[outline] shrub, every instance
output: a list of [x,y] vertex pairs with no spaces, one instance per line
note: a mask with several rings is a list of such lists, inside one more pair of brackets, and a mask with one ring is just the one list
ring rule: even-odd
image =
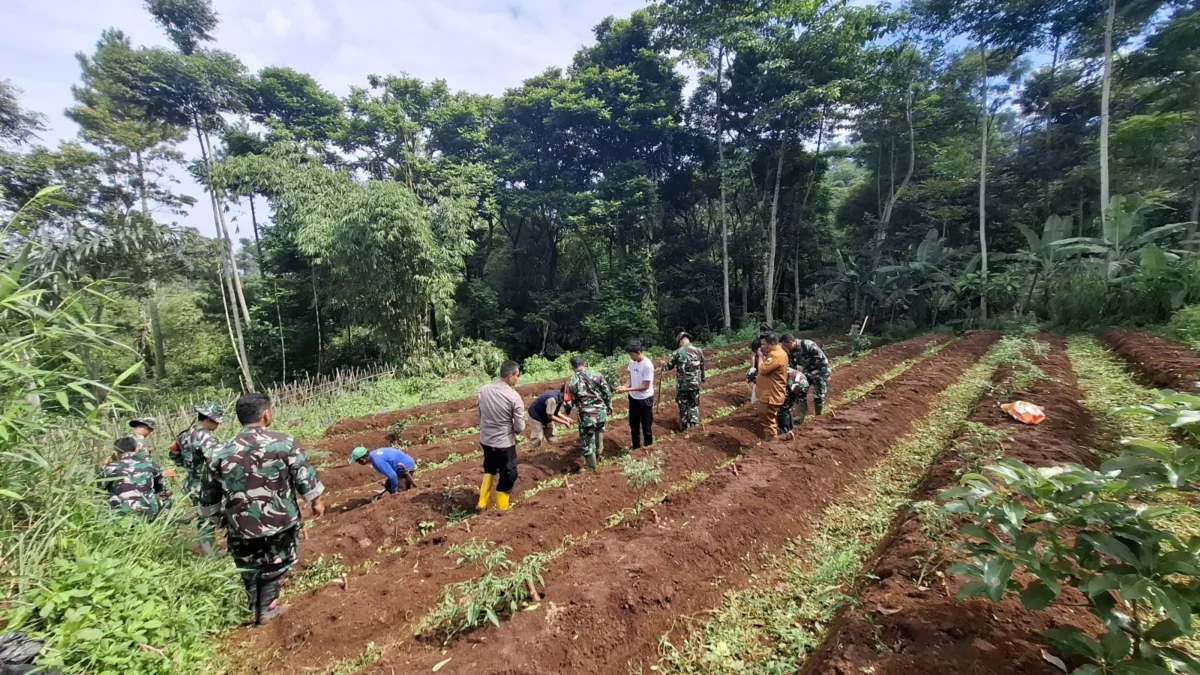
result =
[[[1069,586],[1077,589],[1103,627],[1098,640],[1071,626],[1051,630],[1045,635],[1059,651],[1086,662],[1074,674],[1200,672],[1200,664],[1178,641],[1192,634],[1193,615],[1200,611],[1200,536],[1180,537],[1170,525],[1171,519],[1194,514],[1196,509],[1173,505],[1172,493],[1182,488],[1194,489],[1200,473],[1200,450],[1190,446],[1131,438],[1122,453],[1104,463],[1097,472],[1075,464],[1037,469],[1008,458],[962,478],[964,485],[942,493],[948,511],[969,516],[961,531],[972,539],[969,561],[951,567],[951,571],[972,579],[959,590],[959,597],[980,596],[998,602],[1007,594],[1017,595],[1028,610],[1043,610]],[[1200,432],[1200,396],[1169,394],[1153,406],[1138,406],[1117,411],[1126,414],[1151,415],[1159,421],[1187,431],[1195,439]],[[1025,584],[1012,577],[1019,570],[1029,574]]]
[[1168,336],[1185,343],[1194,349],[1200,349],[1200,305],[1187,305],[1179,310],[1171,317],[1166,330]]

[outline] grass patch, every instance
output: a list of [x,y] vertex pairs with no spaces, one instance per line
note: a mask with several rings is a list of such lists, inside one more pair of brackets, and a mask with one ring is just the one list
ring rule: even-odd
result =
[[383,658],[384,650],[372,642],[367,645],[363,652],[353,658],[334,661],[326,670],[322,671],[322,675],[351,675],[379,662]]
[[341,555],[336,554],[329,558],[321,556],[305,566],[303,570],[291,579],[288,585],[288,590],[293,593],[300,594],[319,588],[344,577],[349,570],[341,561]]
[[765,575],[756,575],[757,585],[744,591],[730,593],[722,606],[677,646],[667,634],[661,641],[660,672],[696,674],[732,673],[770,675],[795,672],[797,665],[819,645],[826,628],[839,608],[853,599],[842,590],[854,586],[868,557],[890,529],[896,511],[903,506],[933,460],[948,447],[961,430],[980,397],[988,390],[995,367],[1019,353],[1027,341],[1016,338],[1004,338],[953,384],[938,395],[919,427],[889,449],[880,464],[871,469],[838,503],[813,520],[813,532],[790,542],[779,555],[770,556]]
[[[1136,437],[1163,442],[1169,441],[1170,432],[1167,428],[1143,417],[1135,415],[1108,415],[1116,407],[1151,403],[1157,399],[1157,392],[1135,382],[1125,363],[1115,357],[1090,335],[1075,335],[1068,339],[1067,353],[1083,393],[1085,405],[1114,442],[1125,437]],[[1105,450],[1112,452],[1118,448],[1111,446]]]

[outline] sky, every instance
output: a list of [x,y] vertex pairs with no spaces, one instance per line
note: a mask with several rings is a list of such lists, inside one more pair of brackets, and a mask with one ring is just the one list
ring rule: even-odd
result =
[[[427,80],[444,78],[451,88],[498,95],[552,66],[566,66],[578,48],[593,41],[591,29],[607,15],[625,16],[647,3],[639,0],[213,0],[221,21],[215,46],[238,55],[252,73],[266,66],[286,66],[313,75],[325,88],[342,97],[352,85],[365,86],[367,75],[405,73]],[[171,46],[138,0],[0,0],[0,15],[8,29],[0,46],[0,77],[23,89],[22,105],[47,116],[47,131],[41,134],[41,143],[52,146],[76,136],[77,126],[61,113],[74,103],[69,88],[80,79],[75,53],[92,51],[104,28],[121,28],[136,45]],[[181,171],[179,191],[202,200],[178,224],[193,226],[206,235],[215,236],[211,210],[201,188]],[[234,209],[234,237],[250,236],[248,209]],[[194,138],[181,148],[189,154],[196,154]]]

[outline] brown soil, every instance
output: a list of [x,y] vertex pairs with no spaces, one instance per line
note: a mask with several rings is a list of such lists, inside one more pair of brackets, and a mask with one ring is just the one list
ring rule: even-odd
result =
[[997,340],[995,333],[976,333],[950,346],[862,400],[834,414],[815,419],[798,439],[764,442],[734,465],[665,503],[654,517],[646,514],[624,526],[602,532],[551,565],[541,605],[508,618],[501,626],[484,628],[451,644],[445,651],[415,640],[406,641],[368,673],[423,671],[448,658],[440,672],[481,674],[606,673],[625,675],[657,660],[658,639],[682,615],[692,615],[717,605],[727,589],[745,586],[762,564],[758,552],[773,551],[811,531],[808,516],[820,513],[929,411],[935,394],[951,384]]
[[1100,335],[1101,342],[1120,357],[1133,365],[1141,376],[1151,385],[1158,388],[1193,392],[1200,391],[1200,353],[1181,344],[1144,331],[1129,329],[1114,329]]
[[[418,460],[418,465],[440,462],[456,453],[462,455],[479,450],[478,434],[470,433],[441,439],[434,442],[408,446],[404,451]],[[351,450],[360,445],[372,448],[387,446],[386,428],[378,428],[352,434],[326,438],[314,447],[331,453],[335,458],[348,457]],[[360,486],[368,482],[379,482],[378,476],[370,466],[340,464],[320,471],[322,481],[330,492],[341,490],[349,486]],[[478,422],[478,412],[473,409],[420,422],[420,426],[440,425],[443,433],[473,428]],[[704,384],[703,391],[713,391],[744,380],[744,372],[735,370],[711,378]],[[662,415],[668,407],[674,408],[674,382],[656,397],[658,408],[656,416]],[[614,400],[614,412],[619,413],[628,411],[628,397],[622,395]],[[677,415],[671,426],[666,426],[669,420],[663,419],[663,425],[655,433],[667,433],[677,427]],[[578,435],[568,432],[560,439],[560,443],[570,443]],[[736,364],[740,356],[726,357],[732,360],[716,367],[726,368]],[[613,424],[626,424],[622,419]],[[528,397],[528,404],[535,397]]]
[[[956,549],[933,542],[923,533],[919,519],[905,514],[872,571],[873,582],[860,594],[861,603],[843,613],[818,653],[805,663],[804,673],[918,675],[933,673],[987,673],[997,675],[1039,674],[1062,675],[1060,671],[1041,656],[1048,648],[1040,635],[1047,629],[1069,623],[1088,630],[1096,628],[1095,620],[1085,609],[1056,603],[1042,612],[1028,612],[1014,597],[997,604],[975,598],[959,603],[953,598],[964,580],[923,568],[926,560],[940,559],[940,570],[957,561]],[[971,420],[1011,434],[1003,444],[1004,454],[1038,467],[1073,462],[1095,467],[1093,419],[1079,402],[1083,398],[1066,355],[1062,337],[1042,335],[1040,339],[1053,343],[1052,352],[1040,365],[1050,378],[1009,397],[1025,399],[1047,407],[1047,420],[1036,426],[1022,425],[998,408],[1003,401],[990,394],[977,407]],[[918,489],[914,500],[934,500],[939,491],[957,484],[959,475],[970,466],[968,459],[954,449],[941,457]],[[1068,602],[1082,602],[1082,597],[1064,596]],[[996,382],[1006,375],[998,372]]]
[[[342,419],[329,426],[324,433],[326,437],[348,434],[374,429],[385,429],[391,425],[404,420],[430,418],[473,410],[476,400],[471,397],[463,398],[372,415]],[[530,399],[566,381],[565,377],[560,380],[551,380],[517,386],[517,390],[522,396]],[[716,367],[715,362],[737,355],[744,355],[747,351],[746,347],[730,345],[709,354],[710,368]]]
[[[513,510],[504,514],[491,511],[425,538],[416,547],[392,540],[392,549],[373,539],[365,548],[351,537],[325,539],[326,550],[360,548],[373,557],[372,567],[354,569],[345,588],[336,584],[292,600],[292,611],[268,628],[243,632],[236,637],[250,640],[241,651],[254,657],[245,667],[248,672],[271,673],[308,668],[358,654],[367,642],[386,643],[408,634],[412,623],[431,607],[443,585],[475,576],[476,569],[459,569],[445,555],[446,546],[476,538],[511,547],[510,560],[554,547],[566,536],[578,537],[602,527],[607,516],[631,505],[637,496],[630,490],[619,466],[608,466],[596,473],[571,476],[566,486],[546,490],[527,500],[519,500]],[[751,411],[744,411],[657,443],[654,450],[664,456],[664,484],[684,479],[694,471],[707,471],[758,442],[758,428]],[[838,371],[831,385],[831,401],[848,390],[875,379],[901,361],[920,355],[929,343],[944,342],[947,336],[929,336],[886,347]],[[388,521],[413,523],[402,501],[387,500],[373,505],[372,515],[356,514],[353,525],[343,516],[346,527],[386,527]],[[307,557],[317,540],[316,533],[301,545]],[[473,503],[478,492],[472,487],[463,497]],[[702,401],[707,410],[712,405],[707,397]],[[657,510],[674,510],[670,504]],[[397,542],[402,550],[392,554]],[[832,415],[818,421],[835,419]]]

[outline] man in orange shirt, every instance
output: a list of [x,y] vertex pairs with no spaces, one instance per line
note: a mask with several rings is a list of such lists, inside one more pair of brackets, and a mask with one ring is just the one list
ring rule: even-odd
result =
[[763,426],[764,435],[768,440],[777,436],[777,410],[785,403],[787,396],[787,382],[788,356],[780,345],[778,336],[772,333],[762,337],[761,355],[756,381],[760,419]]

